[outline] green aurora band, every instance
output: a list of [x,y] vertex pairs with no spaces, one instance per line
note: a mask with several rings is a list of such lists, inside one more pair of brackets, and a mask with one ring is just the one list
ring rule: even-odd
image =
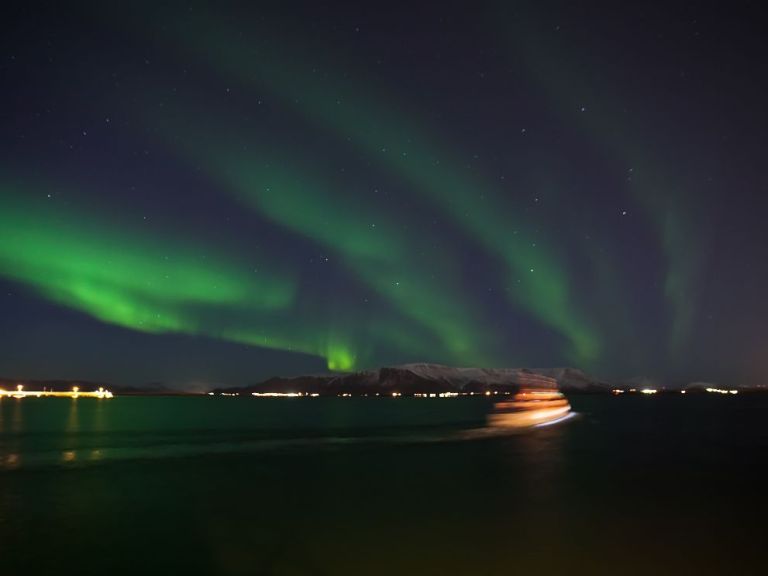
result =
[[[209,19],[198,15],[184,22],[179,32],[189,49],[209,61],[215,70],[257,90],[267,89],[284,100],[310,121],[326,129],[340,141],[352,141],[372,161],[390,170],[424,198],[444,213],[505,266],[507,279],[515,304],[564,337],[569,346],[569,358],[583,365],[589,365],[599,358],[603,344],[587,316],[578,310],[569,290],[569,280],[555,246],[549,246],[530,231],[523,218],[511,219],[508,213],[493,201],[493,187],[452,167],[451,155],[415,127],[420,125],[415,119],[392,114],[389,107],[372,97],[362,98],[360,87],[345,86],[339,75],[331,82],[328,76],[301,65],[296,57],[291,63],[288,46],[280,45],[281,61],[279,65],[264,57],[262,50],[242,40],[241,36],[225,33],[225,26],[211,26]],[[317,237],[317,229],[306,222],[293,222],[291,226],[311,237]],[[380,291],[387,291],[387,280],[376,283]],[[478,201],[478,191],[488,190],[483,202]],[[263,184],[260,180],[252,183],[254,194]],[[259,200],[258,204],[263,210],[264,202]]]
[[[616,162],[632,168],[633,179],[629,191],[656,229],[659,244],[667,263],[663,294],[670,312],[671,324],[667,336],[667,349],[673,359],[680,351],[692,329],[696,308],[696,287],[701,275],[700,242],[692,215],[696,204],[684,203],[680,199],[687,186],[666,174],[647,145],[652,139],[641,119],[627,114],[626,105],[634,99],[625,94],[614,94],[612,98],[599,97],[616,89],[605,84],[597,70],[592,67],[588,58],[574,51],[573,45],[559,52],[539,40],[550,27],[531,16],[521,18],[519,12],[513,15],[503,10],[496,22],[509,27],[502,29],[504,37],[516,39],[510,50],[525,61],[534,84],[539,86],[544,96],[553,102],[553,109],[576,111],[583,102],[601,102],[600,110],[587,116],[572,113],[563,121],[575,123],[602,153]],[[564,97],[570,94],[579,98],[569,100]],[[643,103],[636,103],[636,109],[643,110]],[[611,102],[623,102],[624,109]],[[638,146],[636,142],[644,142],[646,146]],[[630,139],[627,134],[636,134]]]
[[[165,123],[168,136],[185,132],[183,150],[207,168],[219,185],[231,190],[237,199],[287,230],[308,238],[341,259],[345,268],[401,314],[414,322],[438,342],[438,349],[445,350],[449,359],[486,366],[501,356],[497,353],[488,354],[494,349],[494,341],[478,321],[471,302],[467,301],[456,287],[461,284],[461,273],[441,251],[434,248],[434,239],[428,234],[417,232],[417,222],[405,229],[392,224],[408,218],[394,212],[383,203],[362,198],[348,187],[333,184],[329,175],[297,164],[294,159],[287,167],[281,164],[280,157],[289,157],[287,152],[268,162],[269,155],[275,155],[274,144],[269,151],[253,145],[239,146],[227,142],[226,131],[207,129],[195,135],[181,123],[169,125],[168,116],[151,120],[155,126]],[[397,336],[391,330],[388,337],[401,348],[416,350],[423,348],[413,341],[402,347],[404,334]],[[412,255],[419,251],[430,265],[428,271]],[[212,152],[205,144],[213,138],[217,143],[217,152]],[[217,126],[225,125],[225,119],[217,119]],[[247,154],[242,152],[243,147],[252,151]],[[188,112],[184,117],[195,117]]]
[[[350,343],[321,331],[310,331],[305,323],[292,322],[289,314],[294,307],[297,291],[296,281],[288,276],[271,273],[249,274],[252,267],[196,243],[189,238],[164,239],[148,237],[146,232],[105,225],[104,217],[96,213],[63,208],[45,201],[46,194],[32,194],[28,186],[22,195],[18,184],[0,183],[0,231],[0,269],[5,276],[30,286],[47,299],[88,314],[102,321],[145,332],[156,333],[171,332],[209,336],[271,348],[296,351],[325,357],[332,368],[348,369],[355,365]],[[261,259],[261,269],[270,270],[269,262]]]

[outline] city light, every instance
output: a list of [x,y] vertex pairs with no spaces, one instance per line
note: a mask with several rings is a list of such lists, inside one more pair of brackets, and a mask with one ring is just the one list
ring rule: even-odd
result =
[[298,397],[318,397],[320,393],[311,393],[289,392],[282,393],[278,392],[253,392],[251,395],[255,397],[287,397],[291,398]]
[[69,391],[35,390],[25,390],[23,384],[18,384],[15,390],[7,391],[0,388],[0,398],[5,397],[20,399],[31,397],[61,397],[77,399],[77,398],[86,397],[104,399],[109,399],[113,398],[113,393],[102,387],[95,391],[80,391],[79,387],[75,386]]

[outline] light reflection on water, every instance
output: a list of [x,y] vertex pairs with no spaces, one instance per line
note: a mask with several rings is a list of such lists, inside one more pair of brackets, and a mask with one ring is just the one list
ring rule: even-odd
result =
[[[78,414],[78,407],[80,403],[77,399],[71,399],[69,400],[63,400],[69,402],[69,409],[66,424],[64,429],[67,434],[77,434],[80,429]],[[100,402],[90,408],[97,409]]]

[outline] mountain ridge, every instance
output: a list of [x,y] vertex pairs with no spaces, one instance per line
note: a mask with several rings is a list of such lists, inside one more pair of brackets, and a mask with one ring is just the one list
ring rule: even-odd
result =
[[563,392],[609,392],[610,385],[592,378],[579,369],[567,367],[553,368],[493,368],[459,367],[427,363],[411,363],[368,370],[338,374],[316,374],[287,377],[275,376],[257,384],[238,388],[216,388],[213,392],[277,394],[287,394],[291,393],[328,395],[349,394],[401,394],[457,392],[461,393],[514,392],[524,385],[530,385],[531,380],[537,380],[540,387],[555,386]]

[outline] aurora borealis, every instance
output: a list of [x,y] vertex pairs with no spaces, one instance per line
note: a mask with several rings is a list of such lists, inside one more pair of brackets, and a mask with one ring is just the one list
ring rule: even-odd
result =
[[3,77],[0,173],[0,373],[11,376],[102,378],[119,382],[167,381],[174,385],[248,382],[274,374],[357,369],[412,360],[497,367],[574,365],[601,375],[761,382],[768,373],[764,324],[768,278],[765,268],[765,85],[750,83],[766,50],[748,7],[703,9],[673,2],[665,8],[487,3],[469,12],[459,4],[420,7],[237,3],[226,9],[186,2],[108,8],[100,3],[18,7],[2,24],[0,67]]

